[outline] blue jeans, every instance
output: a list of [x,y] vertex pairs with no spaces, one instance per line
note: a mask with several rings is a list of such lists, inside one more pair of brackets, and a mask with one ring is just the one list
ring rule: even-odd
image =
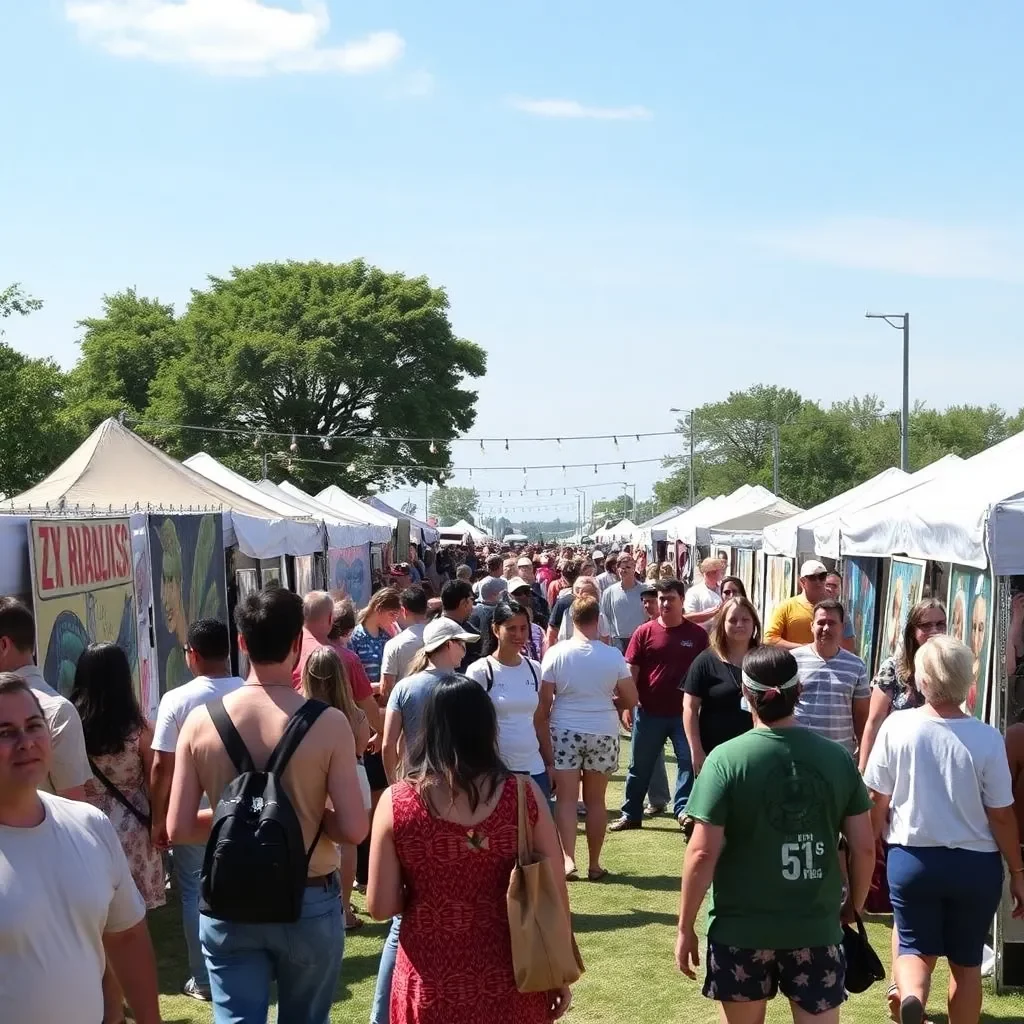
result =
[[370,1024],[389,1024],[389,1006],[392,982],[398,950],[401,921],[401,915],[396,915],[392,920],[391,926],[382,949],[370,1019]]
[[[552,797],[550,780],[546,771],[541,773],[529,776],[538,786],[546,799],[550,802]],[[519,772],[518,774],[526,775],[526,772]]]
[[623,816],[634,821],[642,821],[644,796],[650,784],[658,755],[663,750],[666,739],[671,740],[677,761],[677,776],[672,810],[677,817],[684,813],[693,782],[691,755],[683,729],[681,715],[662,716],[648,713],[638,706],[634,712],[634,727],[630,762],[625,785],[625,798],[622,808]]
[[[668,783],[664,753],[664,745],[658,751],[650,782],[647,791],[647,802],[652,807],[667,807],[671,800],[671,796]],[[634,720],[631,743],[635,744],[635,730],[636,716]]]
[[214,1006],[214,1024],[267,1024],[271,983],[277,981],[279,1022],[290,1024],[327,1024],[342,962],[344,939],[338,875],[327,886],[306,889],[299,921],[286,924],[275,923],[255,924],[222,921],[200,915],[200,935],[208,969]]
[[173,876],[180,895],[182,910],[182,922],[191,976],[198,989],[209,992],[210,984],[199,936],[199,916],[198,903],[200,887],[200,875],[206,847],[202,844],[191,845],[177,845],[172,848]]

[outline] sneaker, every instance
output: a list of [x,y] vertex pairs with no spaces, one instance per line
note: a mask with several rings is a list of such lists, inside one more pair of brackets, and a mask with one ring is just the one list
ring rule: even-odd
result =
[[617,832],[631,830],[638,830],[642,828],[642,822],[631,819],[623,816],[608,826],[608,832]]
[[209,1002],[212,1000],[210,989],[199,987],[194,978],[189,978],[183,987],[182,991],[184,995],[199,1001],[205,1002]]
[[666,809],[666,805],[647,805],[644,810],[644,817],[651,818],[659,816],[664,813]]

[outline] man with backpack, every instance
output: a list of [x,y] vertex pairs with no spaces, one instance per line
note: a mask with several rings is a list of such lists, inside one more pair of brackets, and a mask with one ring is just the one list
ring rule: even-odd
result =
[[[240,647],[248,656],[252,670],[244,686],[189,713],[177,745],[167,830],[172,844],[207,842],[201,880],[200,931],[217,1019],[263,1024],[267,1019],[272,979],[278,984],[278,1019],[294,1024],[323,1024],[327,1021],[341,964],[344,938],[336,843],[359,843],[369,830],[356,772],[355,745],[349,724],[342,711],[302,697],[292,687],[292,671],[299,654],[303,621],[302,599],[281,587],[248,595],[234,611]],[[204,791],[214,810],[199,810]]]

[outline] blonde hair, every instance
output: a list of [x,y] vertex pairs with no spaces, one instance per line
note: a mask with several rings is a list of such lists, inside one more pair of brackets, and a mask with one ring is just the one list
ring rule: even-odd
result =
[[700,573],[704,574],[710,572],[720,569],[724,571],[726,564],[723,559],[716,557],[707,557],[701,561],[698,568]]
[[309,699],[320,700],[344,713],[354,731],[357,726],[357,709],[343,663],[337,653],[331,647],[321,646],[313,651],[308,657],[303,667],[301,684],[304,695]]
[[575,581],[572,588],[572,592],[575,598],[589,594],[596,597],[600,594],[600,590],[594,578],[590,576],[580,576]]
[[358,624],[363,624],[369,616],[384,611],[399,611],[401,607],[400,596],[398,589],[391,587],[385,587],[373,594],[368,604],[359,614],[357,620]]
[[719,609],[714,619],[709,638],[709,645],[720,658],[726,659],[728,651],[728,643],[725,628],[725,621],[729,612],[735,607],[743,607],[752,617],[753,629],[748,649],[752,650],[760,645],[761,639],[761,623],[757,612],[754,606],[746,597],[736,596],[724,602]]
[[928,639],[917,651],[914,662],[916,684],[929,705],[954,704],[959,705],[964,702],[974,681],[974,655],[972,649],[958,640],[947,635],[937,635]]
[[672,563],[666,561],[661,563],[658,568],[658,579],[674,579],[676,576],[676,571]]
[[646,570],[646,582],[658,582],[659,578],[659,567],[657,563],[651,563]]
[[583,595],[575,598],[571,606],[571,618],[574,625],[585,625],[598,622],[600,618],[600,605],[595,597],[588,595]]

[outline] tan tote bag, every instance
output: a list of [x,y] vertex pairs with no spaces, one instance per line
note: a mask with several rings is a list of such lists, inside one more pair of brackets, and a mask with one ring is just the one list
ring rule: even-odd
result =
[[517,990],[524,993],[554,990],[579,980],[584,968],[572,931],[570,915],[557,886],[551,862],[544,858],[537,858],[532,850],[532,832],[527,811],[526,778],[516,775],[518,811],[518,850],[516,863],[511,873],[507,897],[507,904],[514,974]]

